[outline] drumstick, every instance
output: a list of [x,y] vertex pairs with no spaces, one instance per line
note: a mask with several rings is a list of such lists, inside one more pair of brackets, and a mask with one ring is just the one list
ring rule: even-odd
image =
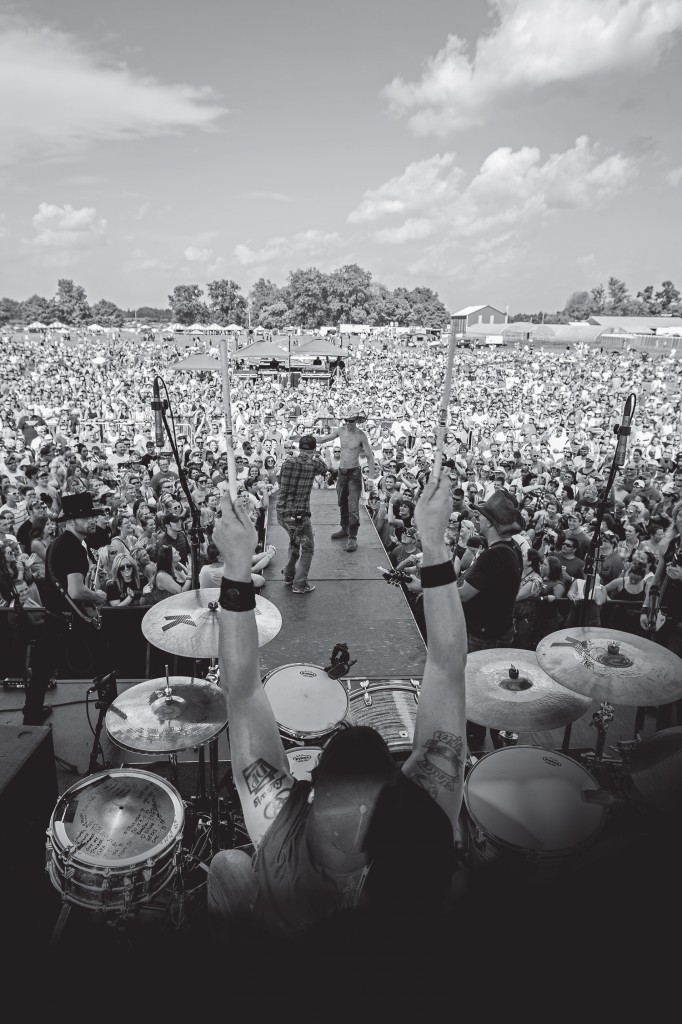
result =
[[445,379],[439,414],[439,420],[436,432],[436,447],[433,470],[434,478],[438,479],[441,471],[447,416],[447,411],[450,397],[455,346],[454,317],[451,317],[451,330]]
[[237,492],[236,469],[233,443],[233,435],[231,405],[229,361],[227,345],[227,338],[223,336],[220,340],[220,356],[223,392],[223,403],[226,425],[226,437],[228,468],[228,485],[230,497],[233,502],[237,499]]

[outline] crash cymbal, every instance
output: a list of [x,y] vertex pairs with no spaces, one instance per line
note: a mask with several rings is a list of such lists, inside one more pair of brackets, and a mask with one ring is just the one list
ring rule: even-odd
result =
[[[205,588],[176,594],[151,607],[142,620],[142,632],[152,645],[163,651],[182,656],[197,658],[210,658],[219,656],[219,626],[218,601],[220,594],[220,588]],[[258,631],[259,646],[266,644],[278,634],[282,624],[281,615],[275,604],[257,595],[255,612]]]
[[123,769],[111,769],[75,785],[65,792],[55,809],[52,826],[60,845],[66,850],[77,851],[78,862],[93,862],[102,866],[127,864],[146,859],[153,849],[178,834],[182,826],[183,814],[180,794],[164,780],[148,772]]
[[630,756],[630,773],[633,784],[645,802],[662,812],[679,814],[682,803],[682,727],[671,727],[654,734],[636,746]]
[[205,680],[181,676],[169,676],[170,694],[166,690],[166,678],[151,679],[131,687],[116,698],[107,711],[105,719],[106,731],[112,741],[122,748],[139,753],[158,754],[169,754],[199,746],[217,736],[227,723],[227,708],[224,694],[218,686]]
[[631,706],[658,705],[672,702],[682,697],[682,659],[653,641],[630,633],[597,627],[575,627],[552,633],[541,640],[536,651],[538,663],[551,677],[569,689],[598,701]]
[[468,654],[466,668],[466,706],[467,718],[477,724],[498,729],[515,730],[548,730],[565,726],[581,717],[591,704],[590,700],[570,692],[556,682],[541,669],[533,652],[514,649],[495,648]]

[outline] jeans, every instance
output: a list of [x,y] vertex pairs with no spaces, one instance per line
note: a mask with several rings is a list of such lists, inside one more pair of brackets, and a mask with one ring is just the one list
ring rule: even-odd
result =
[[294,517],[283,516],[278,518],[280,525],[286,530],[289,536],[288,561],[283,571],[285,582],[292,582],[293,589],[304,589],[308,582],[307,578],[314,552],[314,534],[309,516],[301,522]]
[[339,469],[336,487],[337,491],[338,504],[340,509],[340,524],[342,528],[347,530],[349,537],[357,537],[359,526],[359,504],[362,487],[362,476],[360,467],[355,467],[351,469]]
[[[510,648],[514,639],[514,626],[500,637],[495,639],[485,640],[468,632],[468,653],[498,648]],[[467,741],[470,750],[481,750],[485,742],[486,730],[485,726],[467,721]],[[491,728],[490,733],[494,748],[499,748],[501,745],[499,741],[499,730]]]
[[243,850],[232,849],[217,852],[209,865],[207,898],[208,912],[216,938],[225,940],[239,937],[240,927],[247,923],[252,913],[258,890],[258,883],[252,864],[252,858]]

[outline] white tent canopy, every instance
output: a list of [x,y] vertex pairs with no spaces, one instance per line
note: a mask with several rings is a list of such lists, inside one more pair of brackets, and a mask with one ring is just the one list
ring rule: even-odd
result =
[[234,332],[241,332],[244,328],[239,325],[235,324],[230,324],[224,329],[227,331]]
[[63,323],[58,320],[54,320],[53,322],[49,324],[49,329],[54,329],[61,328],[65,326]]
[[96,324],[90,324],[87,329],[90,331],[97,332],[103,332],[104,328],[100,325]]
[[35,321],[28,325],[28,330],[42,330],[47,329],[47,325],[39,321]]
[[196,323],[186,328],[188,331],[197,332],[203,332],[207,329],[203,324]]

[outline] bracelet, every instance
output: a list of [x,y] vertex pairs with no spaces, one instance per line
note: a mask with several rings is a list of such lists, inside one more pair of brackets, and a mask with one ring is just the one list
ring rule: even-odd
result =
[[222,608],[229,611],[238,612],[253,610],[256,606],[254,585],[252,581],[244,582],[230,580],[223,577],[221,581],[219,603]]
[[422,567],[420,572],[421,586],[425,589],[442,586],[456,582],[456,577],[453,563],[450,560],[436,565]]

